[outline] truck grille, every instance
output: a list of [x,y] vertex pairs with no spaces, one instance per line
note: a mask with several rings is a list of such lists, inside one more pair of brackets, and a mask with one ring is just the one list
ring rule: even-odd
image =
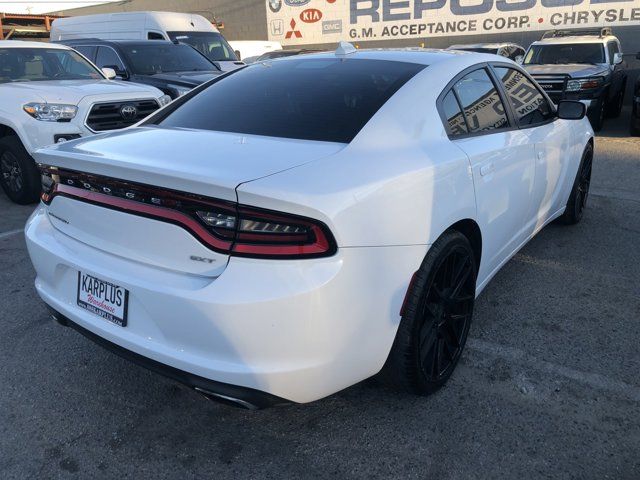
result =
[[566,84],[570,76],[565,74],[546,74],[544,75],[532,75],[533,77],[554,102],[557,103],[562,100]]
[[87,127],[93,131],[98,132],[121,129],[132,125],[143,119],[158,109],[159,105],[154,99],[145,100],[99,103],[93,105],[86,121]]

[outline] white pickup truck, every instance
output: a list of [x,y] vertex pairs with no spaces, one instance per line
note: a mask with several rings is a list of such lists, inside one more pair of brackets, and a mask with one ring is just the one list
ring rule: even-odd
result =
[[0,185],[13,202],[24,204],[36,201],[40,191],[40,176],[32,155],[34,151],[47,145],[133,125],[171,100],[159,90],[151,86],[110,80],[116,73],[109,69],[102,71],[77,52],[66,46],[35,42],[13,41],[0,41]]

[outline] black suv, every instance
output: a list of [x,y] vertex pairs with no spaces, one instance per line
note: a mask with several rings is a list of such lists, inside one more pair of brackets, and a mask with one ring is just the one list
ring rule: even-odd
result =
[[174,99],[186,93],[193,88],[221,74],[222,70],[201,53],[190,45],[158,40],[111,40],[89,39],[75,39],[58,42],[71,47],[78,51],[100,68],[112,68],[116,73],[118,79],[151,85],[159,89]]
[[[640,78],[639,76],[635,83],[633,92],[632,103],[632,109],[630,129],[630,134],[633,136],[640,136]],[[636,56],[636,60],[640,60],[640,52]]]
[[578,100],[586,104],[589,118],[594,130],[598,131],[602,128],[605,117],[618,117],[623,106],[627,77],[626,64],[623,59],[619,40],[613,35],[610,28],[591,30],[556,30],[545,33],[541,40],[531,44],[524,58],[523,65],[556,104],[563,99]]

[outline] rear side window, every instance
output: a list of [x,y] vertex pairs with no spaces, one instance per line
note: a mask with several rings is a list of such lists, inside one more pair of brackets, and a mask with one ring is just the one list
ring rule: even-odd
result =
[[466,134],[468,133],[468,129],[462,111],[453,91],[449,91],[442,100],[442,111],[445,117],[447,133],[451,136],[456,136]]
[[464,76],[454,85],[454,89],[462,106],[463,112],[467,122],[469,133],[473,133],[496,130],[508,127],[508,122],[504,107],[497,90],[486,70],[483,68],[474,71]]
[[298,139],[349,143],[387,100],[411,78],[426,66],[419,64],[379,60],[324,58],[297,58],[250,65],[226,75],[161,119],[159,125],[169,127],[200,129]]
[[553,117],[554,114],[548,102],[537,87],[520,71],[512,68],[502,67],[496,67],[495,70],[502,83],[515,112],[516,118],[520,126],[528,126],[538,124],[546,121]]

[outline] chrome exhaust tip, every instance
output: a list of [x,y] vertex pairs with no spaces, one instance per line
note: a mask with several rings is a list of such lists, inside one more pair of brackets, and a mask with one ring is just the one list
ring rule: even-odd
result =
[[62,326],[67,327],[69,326],[67,318],[58,312],[50,308],[49,307],[50,318],[53,320],[58,324]]

